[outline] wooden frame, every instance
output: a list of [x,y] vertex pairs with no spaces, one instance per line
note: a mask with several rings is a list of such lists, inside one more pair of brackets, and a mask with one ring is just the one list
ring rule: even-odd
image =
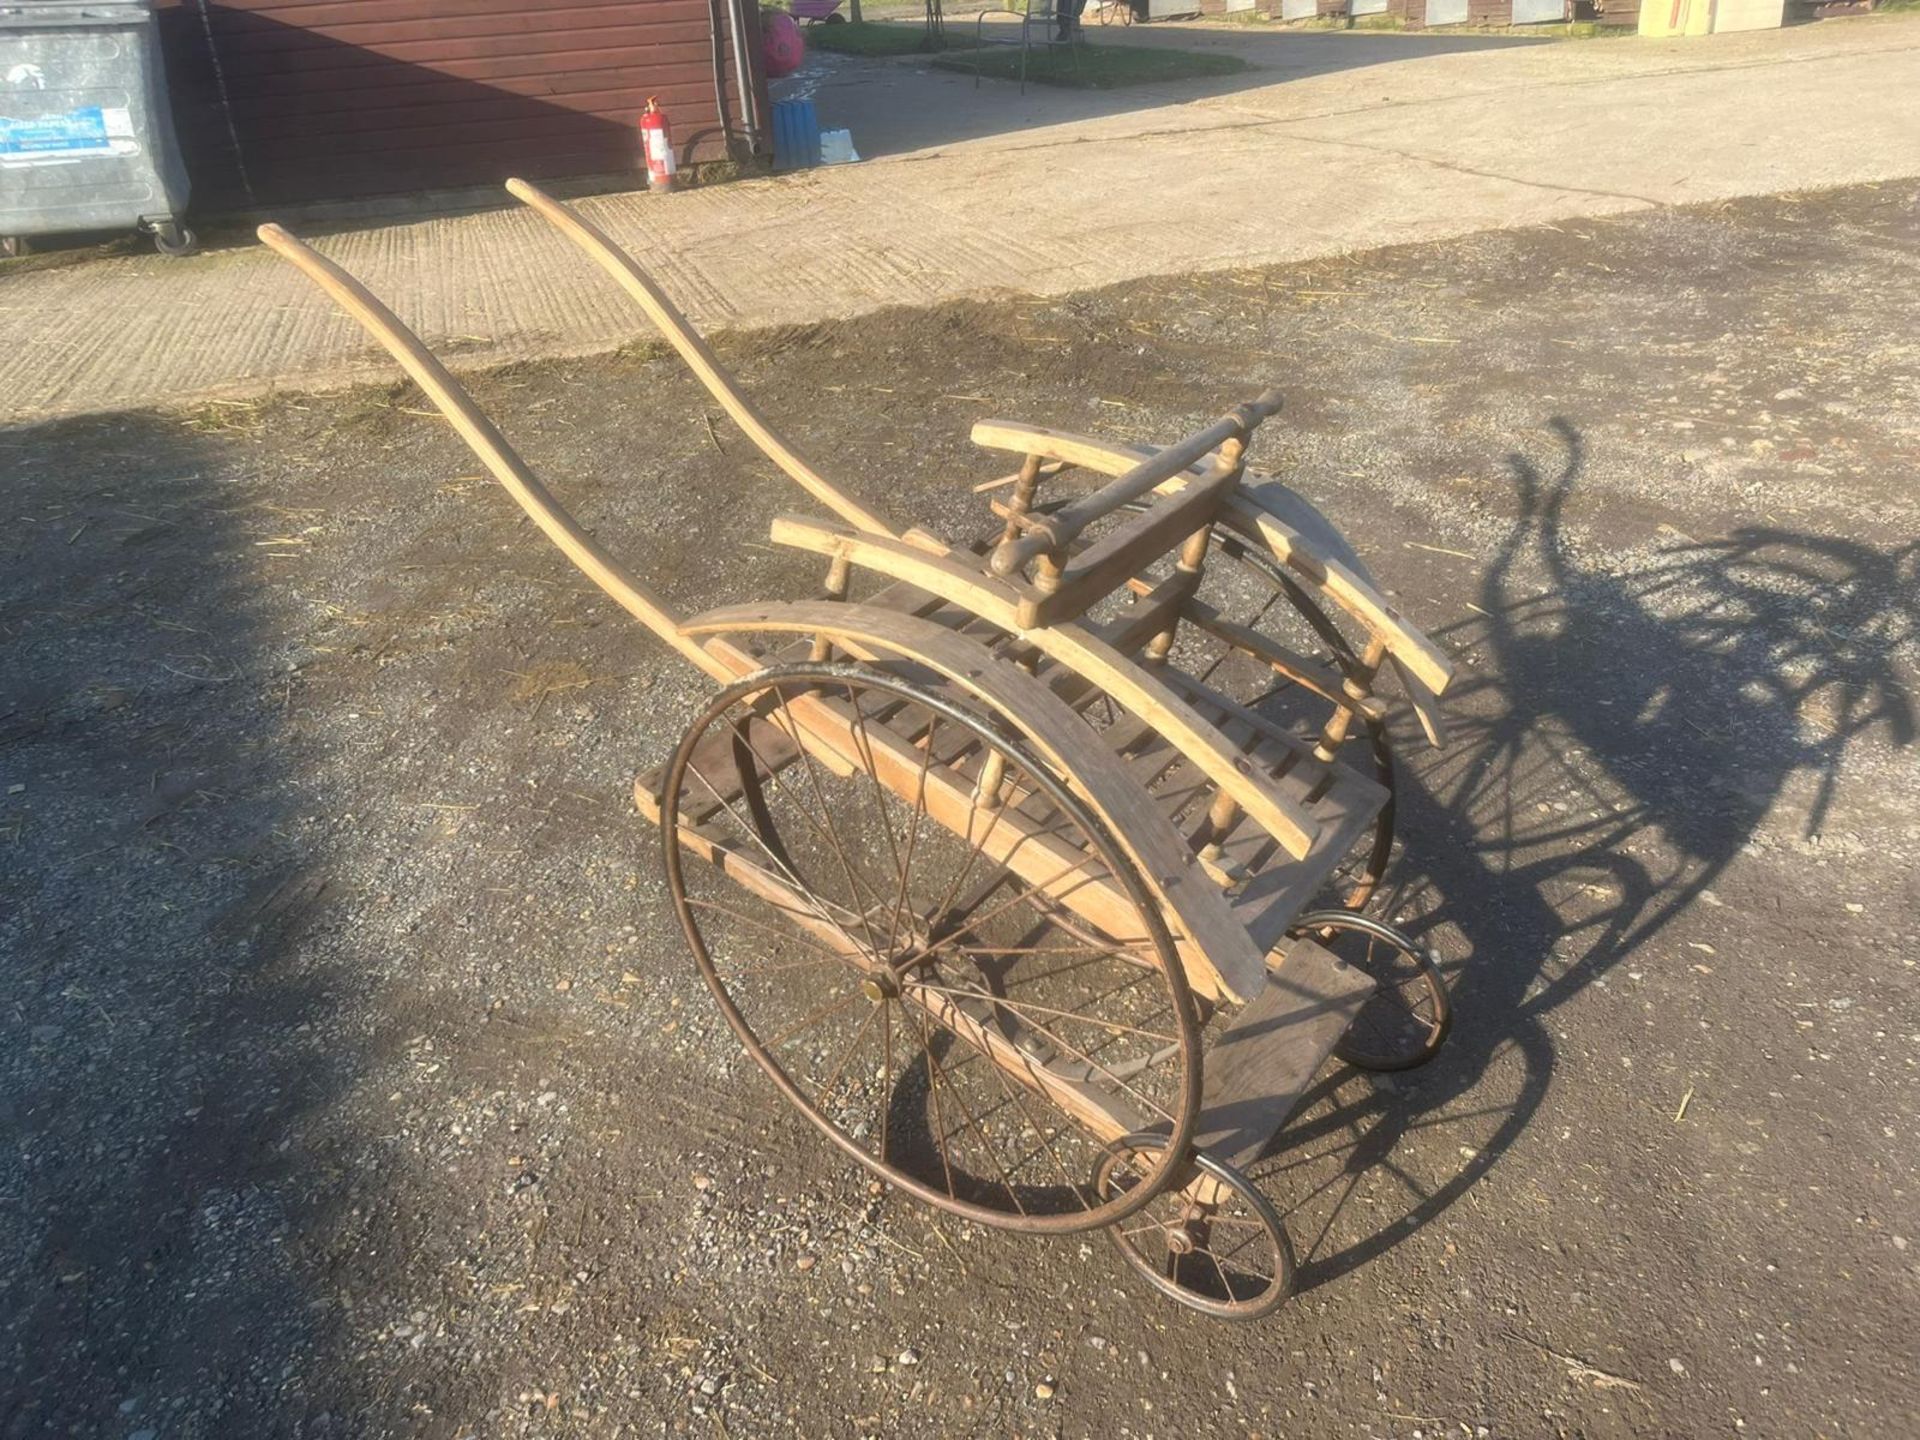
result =
[[[705,675],[747,685],[715,703],[760,705],[752,678],[768,659],[747,637],[775,637],[816,665],[833,657],[928,674],[1020,734],[1051,769],[1055,809],[1088,806],[1146,886],[1088,880],[1048,889],[1079,852],[991,801],[1003,773],[987,758],[970,774],[933,761],[934,741],[854,720],[823,695],[782,696],[781,718],[739,721],[765,727],[787,758],[805,754],[842,776],[861,769],[901,799],[912,793],[928,815],[1096,933],[1114,935],[1142,912],[1162,945],[1195,996],[1242,1010],[1220,1043],[1223,1063],[1205,1092],[1206,1133],[1241,1160],[1270,1138],[1364,1001],[1366,988],[1313,941],[1289,934],[1290,921],[1391,795],[1336,757],[1356,720],[1378,737],[1388,708],[1372,687],[1378,669],[1391,667],[1429,739],[1442,742],[1438,698],[1453,675],[1450,659],[1397,612],[1325,515],[1279,482],[1246,474],[1245,450],[1257,426],[1281,407],[1270,391],[1162,450],[1005,422],[981,422],[973,440],[1023,457],[1005,499],[992,503],[1001,533],[969,549],[917,528],[899,528],[842,489],[777,433],[661,289],[594,224],[517,179],[507,187],[586,253],[642,310],[759,450],[838,521],[779,517],[771,539],[827,560],[826,600],[732,605],[684,619],[581,528],[420,340],[349,275],[275,225],[258,232],[382,344],[537,526],[588,578]],[[1219,529],[1283,567],[1305,594],[1348,617],[1365,639],[1336,666],[1294,653],[1203,601],[1198,585]],[[1174,640],[1185,624],[1325,703],[1331,711],[1317,741],[1300,738],[1177,666]],[[959,1004],[941,1003],[927,1014],[1102,1140],[1119,1141],[1145,1124],[1125,1103],[1044,1067]],[[643,776],[635,802],[658,826],[807,929],[832,930],[796,903],[787,881],[708,834],[688,812],[669,813]],[[1039,490],[1077,468],[1108,482],[1055,508],[1035,508]],[[1180,1180],[1192,1205],[1217,1205],[1231,1188],[1212,1159],[1210,1176]],[[861,604],[848,601],[853,569],[881,575],[890,587]],[[1097,729],[1087,713],[1103,697],[1121,717]],[[1116,618],[1091,618],[1111,595],[1134,600]],[[1128,910],[1128,895],[1151,892],[1152,908]]]

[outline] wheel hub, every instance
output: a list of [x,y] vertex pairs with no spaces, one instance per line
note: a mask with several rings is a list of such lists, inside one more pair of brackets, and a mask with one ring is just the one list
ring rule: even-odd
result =
[[1184,1224],[1171,1227],[1166,1233],[1166,1246],[1173,1255],[1184,1256],[1192,1254],[1197,1247],[1196,1239],[1189,1229]]
[[879,971],[867,975],[860,983],[860,989],[869,1000],[876,1004],[881,1004],[900,995],[901,991],[898,982],[891,971]]

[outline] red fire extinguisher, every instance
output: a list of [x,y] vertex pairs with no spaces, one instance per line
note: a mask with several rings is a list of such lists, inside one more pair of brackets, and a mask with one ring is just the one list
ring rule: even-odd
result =
[[649,178],[649,190],[656,193],[664,193],[673,190],[676,168],[667,115],[659,108],[656,97],[649,97],[639,124]]

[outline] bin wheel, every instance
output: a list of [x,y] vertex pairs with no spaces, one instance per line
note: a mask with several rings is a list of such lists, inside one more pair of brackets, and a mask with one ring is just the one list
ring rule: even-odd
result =
[[198,237],[192,229],[176,222],[164,222],[155,226],[153,230],[153,240],[156,250],[163,255],[176,258],[187,256],[196,252],[199,247]]
[[[1111,1227],[1107,1233],[1129,1266],[1162,1293],[1188,1307],[1224,1320],[1254,1320],[1273,1312],[1291,1295],[1294,1283],[1293,1256],[1283,1224],[1272,1204],[1241,1172],[1202,1151],[1193,1155],[1187,1187],[1166,1189],[1140,1214]],[[1154,1157],[1163,1157],[1169,1143],[1164,1136],[1144,1132],[1113,1141],[1096,1168],[1091,1185],[1103,1202],[1138,1188]]]

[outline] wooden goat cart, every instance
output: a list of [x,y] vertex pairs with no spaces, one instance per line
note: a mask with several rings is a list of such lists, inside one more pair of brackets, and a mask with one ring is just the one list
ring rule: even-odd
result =
[[780,518],[771,538],[826,560],[824,599],[733,605],[683,620],[576,524],[425,346],[354,280],[275,225],[259,233],[381,342],[542,530],[604,591],[719,685],[664,766],[636,782],[638,807],[662,828],[665,880],[696,965],[751,1058],[829,1139],[888,1184],[985,1225],[1050,1234],[1106,1228],[1128,1263],[1165,1294],[1216,1316],[1268,1314],[1290,1293],[1293,1263],[1277,1212],[1243,1172],[1276,1137],[1329,1055],[1366,1069],[1406,1068],[1432,1058],[1448,1030],[1448,1000],[1433,957],[1404,933],[1363,913],[1390,857],[1394,808],[1388,708],[1375,684],[1388,671],[1434,744],[1450,661],[1392,608],[1331,524],[1298,494],[1246,470],[1247,443],[1281,402],[1269,392],[1164,449],[1118,444],[1007,422],[977,424],[975,442],[1020,457],[1017,472],[976,487],[994,508],[988,532],[964,545],[893,525],[834,485],[775,433],[668,299],[603,232],[520,181],[507,187],[595,260],[645,312],[765,456],[838,519]]

